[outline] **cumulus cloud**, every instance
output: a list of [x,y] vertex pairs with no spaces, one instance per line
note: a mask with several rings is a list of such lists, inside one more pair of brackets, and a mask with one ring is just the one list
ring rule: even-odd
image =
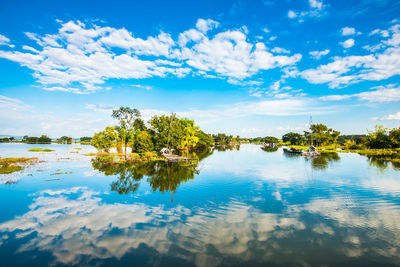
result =
[[288,11],[288,18],[292,19],[296,19],[300,22],[303,22],[305,18],[310,17],[319,17],[323,15],[326,7],[327,6],[322,3],[322,1],[314,0],[308,0],[309,8],[309,10],[305,11],[298,11],[298,12],[291,10]]
[[[26,36],[36,43],[35,47],[24,45],[22,51],[10,51],[0,50],[0,58],[5,58],[33,70],[33,75],[45,90],[70,92],[79,94],[92,92],[103,88],[106,81],[113,78],[124,79],[143,79],[153,77],[184,77],[192,72],[207,77],[214,75],[223,78],[241,80],[248,78],[262,71],[296,64],[301,58],[300,54],[290,55],[275,55],[268,50],[264,43],[258,42],[252,43],[247,40],[248,31],[246,27],[222,31],[210,34],[209,31],[218,27],[219,23],[210,19],[198,19],[195,28],[180,33],[177,40],[173,40],[170,34],[162,32],[155,36],[150,36],[145,39],[136,36],[124,28],[119,29],[94,25],[87,25],[79,21],[60,22],[60,27],[57,33],[40,35],[35,33],[25,32]],[[9,39],[2,36],[0,41],[8,43]],[[283,47],[276,53],[288,53]]]
[[326,50],[318,51],[312,51],[308,53],[311,55],[312,59],[313,58],[318,60],[319,59],[323,56],[327,55],[330,51],[329,49],[324,49]]
[[325,65],[321,65],[314,69],[309,69],[301,72],[300,75],[311,83],[316,84],[328,83],[330,88],[337,88],[364,81],[380,81],[400,74],[400,25],[395,25],[390,28],[391,35],[390,38],[381,42],[381,45],[378,49],[385,47],[385,49],[373,54],[359,56],[357,55],[352,55],[344,57],[334,57],[332,62]]
[[348,48],[349,48],[353,47],[355,42],[354,39],[349,39],[343,42],[340,42],[341,46],[342,46],[347,49]]
[[342,36],[355,35],[356,33],[356,32],[355,28],[349,27],[343,27],[341,30],[341,32]]
[[381,118],[383,120],[400,120],[400,112],[398,112],[396,113],[387,115]]

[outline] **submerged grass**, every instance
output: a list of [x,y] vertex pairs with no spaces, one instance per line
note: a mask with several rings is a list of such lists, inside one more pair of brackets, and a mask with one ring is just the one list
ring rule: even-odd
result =
[[7,174],[19,171],[23,169],[23,167],[15,165],[10,165],[8,166],[4,165],[0,167],[0,174]]
[[51,149],[36,148],[31,148],[33,149],[29,149],[28,151],[33,152],[49,152],[56,151]]
[[21,157],[23,158],[6,158],[0,159],[0,174],[7,174],[23,170],[25,165],[30,164],[36,161],[38,159],[36,158],[27,158]]

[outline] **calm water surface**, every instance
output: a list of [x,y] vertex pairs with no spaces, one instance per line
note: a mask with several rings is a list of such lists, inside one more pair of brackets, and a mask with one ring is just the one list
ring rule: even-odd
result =
[[[322,266],[400,266],[400,170],[389,163],[376,162],[355,154],[332,154],[312,160],[299,156],[289,156],[280,149],[274,152],[266,152],[254,145],[241,145],[240,150],[217,151],[201,160],[198,165],[183,166],[178,164],[155,163],[105,168],[94,159],[83,154],[95,151],[91,146],[58,145],[0,144],[1,157],[18,156],[37,156],[46,161],[29,167],[19,174],[0,175],[0,257],[2,266],[71,266]],[[31,147],[54,148],[56,152],[44,153],[26,152]],[[9,185],[4,182],[10,178],[19,182]]]

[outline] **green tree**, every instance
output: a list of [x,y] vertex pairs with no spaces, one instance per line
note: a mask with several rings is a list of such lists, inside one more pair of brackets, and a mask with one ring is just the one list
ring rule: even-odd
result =
[[197,138],[198,136],[198,142],[195,149],[198,151],[205,151],[210,149],[214,144],[214,140],[211,135],[205,133],[201,130],[199,130],[196,133]]
[[57,139],[57,143],[66,144],[72,144],[72,137],[64,136],[60,137],[62,138]]
[[391,144],[390,139],[388,133],[388,129],[384,127],[381,125],[376,125],[374,131],[371,131],[367,130],[368,134],[366,142],[367,146],[368,147],[374,149],[381,149],[390,148]]
[[115,127],[118,133],[118,140],[116,146],[119,153],[123,152],[126,157],[126,147],[129,146],[134,147],[134,143],[136,132],[146,130],[145,124],[141,117],[140,111],[135,108],[132,109],[128,107],[121,107],[118,109],[113,111],[111,116],[119,121],[119,125]]
[[82,142],[90,142],[92,138],[93,137],[88,137],[84,136],[86,137],[81,137],[80,140]]
[[287,142],[288,142],[292,145],[302,145],[304,141],[304,136],[298,133],[290,132],[282,136],[282,141],[286,143]]
[[400,128],[396,129],[392,129],[389,133],[389,137],[391,144],[393,148],[400,148]]
[[134,144],[134,148],[135,152],[140,153],[148,152],[153,151],[154,147],[154,146],[151,135],[146,131],[139,131],[136,135]]
[[[311,130],[314,141],[316,145],[322,145],[335,144],[340,134],[340,132],[327,127],[326,125],[322,124],[312,124],[311,126]],[[311,134],[308,132],[303,132],[305,133],[304,135],[307,140],[311,140]]]
[[119,139],[118,133],[117,132],[114,127],[106,127],[106,129],[105,130],[94,134],[93,138],[92,139],[91,144],[99,150],[104,150],[105,152],[109,152],[109,149],[115,147]]
[[51,143],[51,138],[47,137],[49,136],[43,135],[42,136],[38,138],[37,143],[42,144],[46,144]]
[[275,137],[271,136],[267,136],[263,138],[263,142],[268,143],[275,143],[275,144],[279,143],[279,139]]

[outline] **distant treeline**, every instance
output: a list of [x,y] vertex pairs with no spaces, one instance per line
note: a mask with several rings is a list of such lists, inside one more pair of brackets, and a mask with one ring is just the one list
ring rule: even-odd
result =
[[313,124],[311,128],[311,132],[307,132],[305,131],[303,135],[298,133],[291,132],[282,136],[282,142],[294,145],[303,145],[311,143],[311,133],[313,138],[313,145],[319,146],[332,145],[340,145],[347,149],[393,149],[400,148],[400,128],[389,129],[382,126],[377,125],[373,131],[368,131],[368,135],[340,135],[340,132],[333,130],[322,124]]
[[[39,137],[32,137],[25,135],[22,139],[18,140],[13,137],[6,137],[0,138],[0,143],[17,142],[21,142],[31,144],[49,144],[53,142],[61,144],[72,144],[74,140],[72,137],[64,136],[63,136],[59,138],[54,141],[49,137],[45,135],[43,135]],[[79,142],[90,142],[92,138],[93,137],[81,137]]]

